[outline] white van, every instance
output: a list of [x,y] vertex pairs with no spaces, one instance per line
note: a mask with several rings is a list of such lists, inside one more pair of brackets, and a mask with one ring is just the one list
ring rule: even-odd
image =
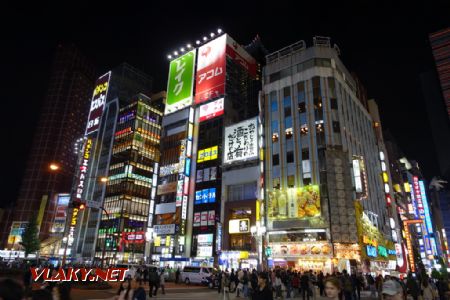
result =
[[205,284],[209,283],[207,278],[212,275],[213,268],[194,266],[186,266],[182,269],[184,270],[181,272],[181,280],[185,282],[186,284],[195,283]]

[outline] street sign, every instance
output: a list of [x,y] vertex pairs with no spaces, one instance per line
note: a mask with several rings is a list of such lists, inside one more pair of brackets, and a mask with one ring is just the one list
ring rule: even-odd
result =
[[97,208],[97,209],[101,207],[99,206],[101,206],[99,202],[94,201],[90,200],[86,200],[86,204],[89,209],[89,207],[92,208]]

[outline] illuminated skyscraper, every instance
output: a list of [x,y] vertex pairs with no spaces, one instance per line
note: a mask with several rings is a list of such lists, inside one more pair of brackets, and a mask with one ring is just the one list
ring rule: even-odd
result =
[[[75,171],[77,157],[74,153],[73,147],[76,140],[84,134],[84,123],[79,121],[87,118],[88,111],[95,75],[95,70],[93,64],[81,54],[77,48],[72,45],[58,45],[54,59],[48,87],[31,147],[18,198],[14,204],[10,220],[5,228],[1,243],[2,247],[12,248],[12,240],[6,241],[11,227],[11,221],[15,225],[23,228],[22,224],[29,221],[32,216],[36,216],[38,212],[42,208],[38,216],[42,223],[40,229],[40,238],[45,239],[48,235],[54,215],[55,203],[55,194],[59,192],[66,192],[70,191],[73,176]],[[55,172],[50,172],[49,167],[50,163],[56,163],[61,167]],[[16,239],[14,243],[16,248],[20,240]]]

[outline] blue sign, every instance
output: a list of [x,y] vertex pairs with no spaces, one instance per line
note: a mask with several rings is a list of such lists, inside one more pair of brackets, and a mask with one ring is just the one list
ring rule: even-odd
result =
[[375,247],[368,245],[367,244],[366,249],[367,256],[372,257],[377,257],[377,249]]
[[388,253],[388,255],[396,255],[396,250],[391,249],[387,249]]
[[189,177],[190,175],[191,164],[191,160],[190,158],[186,158],[185,161],[185,175]]
[[201,191],[196,191],[195,194],[195,204],[201,204],[202,200],[202,191],[200,190]]
[[214,203],[216,199],[216,188],[210,188],[209,191],[209,195],[208,199],[209,198],[208,202],[210,203]]
[[209,195],[209,189],[206,189],[202,190],[202,203],[208,203]]

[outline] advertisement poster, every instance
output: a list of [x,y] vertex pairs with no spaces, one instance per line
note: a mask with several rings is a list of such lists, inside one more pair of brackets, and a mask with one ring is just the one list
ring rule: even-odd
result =
[[223,35],[198,48],[197,72],[196,77],[196,82],[195,103],[198,104],[217,97],[224,95],[225,89],[225,82],[226,78],[225,74],[226,70],[226,35]]
[[166,102],[165,111],[165,115],[169,114],[188,106],[192,104],[193,94],[193,84],[195,60],[195,50],[193,50],[175,59],[170,62]]
[[320,194],[318,185],[309,185],[301,188],[291,188],[287,190],[279,190],[275,189],[268,192],[268,216],[272,219],[289,219],[296,218],[301,219],[311,217],[316,217],[320,216],[321,212]]
[[214,118],[218,116],[223,115],[224,111],[224,98],[220,98],[220,99],[204,104],[200,106],[200,111],[199,122],[205,121]]
[[91,103],[90,109],[85,135],[89,135],[99,129],[100,124],[100,120],[102,116],[106,101],[110,78],[111,76],[111,72],[108,72],[100,77],[96,80],[95,87],[92,98]]
[[258,133],[257,129],[258,123],[257,118],[252,118],[225,128],[224,162],[225,163],[232,163],[232,162],[245,160],[254,159],[258,158]]

